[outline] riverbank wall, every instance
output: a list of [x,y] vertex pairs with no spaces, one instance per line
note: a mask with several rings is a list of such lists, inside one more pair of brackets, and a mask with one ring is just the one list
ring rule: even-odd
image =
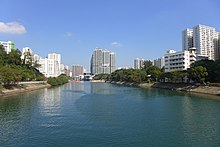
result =
[[25,92],[32,91],[40,89],[47,88],[51,87],[52,86],[46,83],[25,83],[27,84],[22,84],[22,86],[18,87],[20,86],[9,88],[11,89],[5,89],[3,88],[0,92],[0,97],[14,95],[14,94],[21,93]]
[[205,94],[214,95],[220,96],[220,87],[212,86],[198,85],[182,83],[141,83],[123,82],[117,82],[113,81],[109,83],[121,85],[134,86],[142,88],[157,88],[173,90],[180,91],[190,92],[199,93]]

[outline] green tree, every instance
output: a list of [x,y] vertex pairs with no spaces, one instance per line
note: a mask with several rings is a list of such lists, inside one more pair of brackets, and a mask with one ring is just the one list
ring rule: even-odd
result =
[[47,83],[51,85],[52,86],[56,86],[64,84],[68,82],[68,77],[65,75],[63,74],[57,77],[50,77],[48,78]]
[[207,72],[208,72],[208,76],[206,78],[207,81],[212,82],[216,82],[218,78],[217,78],[218,76],[215,71],[216,69],[216,62],[212,60],[202,60],[198,61],[191,65],[191,68],[199,66],[204,66],[202,67],[206,68]]
[[93,79],[96,80],[109,80],[109,78],[110,74],[98,74],[96,75],[95,75]]
[[144,61],[144,67],[142,68],[146,69],[153,65],[152,61],[148,60]]
[[205,80],[205,79],[208,75],[208,73],[205,67],[201,66],[195,66],[197,67],[192,67],[187,71],[189,75],[189,79],[193,80],[194,81],[198,82],[202,84],[204,84]]
[[8,54],[6,54],[5,60],[5,64],[12,65],[21,65],[21,52],[17,49],[15,50],[10,50],[12,51]]
[[0,67],[4,65],[6,55],[7,55],[3,46],[1,44],[0,47]]
[[33,57],[30,51],[27,51],[23,53],[23,55],[22,64],[28,66],[29,67],[33,66]]
[[22,77],[21,76],[20,71],[16,70],[16,69],[9,66],[4,66],[0,68],[0,80],[6,87],[10,85],[14,85],[21,80]]
[[162,73],[161,69],[155,66],[151,66],[147,68],[146,71],[149,76],[150,74],[151,80],[155,81],[158,81],[160,76]]

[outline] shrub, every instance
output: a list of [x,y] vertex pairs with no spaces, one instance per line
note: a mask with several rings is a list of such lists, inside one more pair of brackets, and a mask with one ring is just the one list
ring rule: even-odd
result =
[[52,86],[56,86],[64,84],[68,82],[68,80],[67,76],[63,75],[61,75],[57,77],[51,77],[47,79],[49,80],[46,82]]
[[208,83],[208,86],[213,86],[220,87],[220,83]]

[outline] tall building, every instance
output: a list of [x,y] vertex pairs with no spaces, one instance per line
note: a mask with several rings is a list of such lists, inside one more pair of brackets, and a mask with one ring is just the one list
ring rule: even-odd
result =
[[159,68],[163,69],[162,68],[164,67],[165,63],[164,57],[160,57],[162,58],[158,58],[153,61],[153,65],[158,67]]
[[116,56],[114,52],[110,52],[110,73],[114,72],[116,69]]
[[193,42],[194,46],[196,49],[197,54],[208,56],[208,59],[213,60],[214,60],[215,56],[214,55],[215,47],[216,47],[214,42],[217,38],[217,34],[216,33],[215,28],[203,25],[198,25],[194,27],[193,28]]
[[145,60],[143,59],[136,58],[134,61],[134,69],[140,69],[144,67],[144,64]]
[[193,47],[193,29],[184,29],[186,30],[182,31],[182,48],[183,52],[184,50],[188,50],[188,49]]
[[83,66],[79,65],[73,65],[72,68],[72,76],[75,80],[79,80],[79,76],[83,75],[84,74],[84,70]]
[[169,50],[165,55],[165,72],[168,72],[176,70],[188,70],[186,69],[191,67],[189,66],[196,61],[196,59],[195,48],[191,48],[188,50],[177,52],[173,50]]
[[49,55],[48,53],[48,59],[53,59],[59,62],[60,64],[61,60],[61,55],[59,54],[54,53],[50,53]]
[[107,74],[110,73],[110,51],[104,50],[103,53],[103,64],[102,62],[103,72],[101,72]]
[[14,46],[14,42],[13,41],[9,41],[5,42],[6,41],[0,41],[0,45],[4,45],[2,46],[4,47],[7,54],[11,52],[11,50],[15,49]]
[[41,58],[39,59],[38,64],[40,64],[40,67],[38,68],[41,73],[42,73],[47,77],[56,77],[60,75],[61,73],[61,55],[59,54],[51,53],[53,54],[48,54],[48,58]]
[[70,73],[69,66],[62,64],[60,64],[61,69],[60,67],[61,74],[65,74],[66,76],[70,76],[70,75],[69,71]]
[[103,63],[103,55],[102,51],[104,51],[100,48],[96,48],[93,53],[92,55],[91,62],[91,73],[94,74],[99,74],[103,72],[103,67],[102,69]]
[[55,60],[46,58],[42,58],[39,60],[39,64],[42,65],[38,68],[41,73],[42,73],[47,77],[56,77],[58,76],[55,71],[56,70],[55,67]]
[[217,32],[218,39],[217,37],[216,43],[217,45],[215,46],[217,46],[215,50],[215,60],[220,60],[220,32]]
[[220,32],[216,33],[218,34],[218,61],[220,58]]
[[91,67],[90,65],[91,74],[95,75],[96,74],[100,74],[105,73],[109,74],[113,72],[114,70],[115,72],[115,53],[114,53],[110,51],[99,48],[95,48],[95,49],[92,55],[91,60]]
[[187,29],[182,32],[182,47],[183,51],[193,47],[196,48],[196,53],[198,56],[196,57],[201,57],[205,58],[206,57],[210,60],[214,60],[218,59],[219,55],[218,42],[218,31],[217,33],[214,27],[213,27],[202,25],[199,24],[199,25],[193,27],[193,29]]
[[53,61],[54,63],[55,64],[50,66],[54,66],[54,69],[53,74],[57,76],[59,76],[61,73],[61,54],[51,53],[52,54],[48,54],[48,59]]

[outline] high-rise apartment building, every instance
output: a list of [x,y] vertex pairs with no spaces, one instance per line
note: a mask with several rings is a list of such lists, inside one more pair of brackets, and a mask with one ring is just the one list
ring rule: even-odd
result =
[[220,32],[217,32],[217,37],[218,35],[217,39],[218,38],[216,41],[216,45],[217,43],[216,47],[217,46],[215,49],[215,60],[220,60]]
[[92,55],[91,62],[91,73],[94,74],[98,74],[102,73],[103,69],[102,71],[103,67],[102,69],[103,61],[103,56],[102,49],[100,48],[96,48],[93,53]]
[[198,56],[199,57],[206,57],[210,60],[214,60],[218,59],[219,55],[218,42],[218,31],[217,33],[214,27],[213,27],[202,25],[199,24],[199,25],[193,27],[193,29],[187,29],[182,32],[182,47],[183,51],[193,47],[196,48],[196,53]]
[[50,54],[48,54],[48,59],[53,61],[54,63],[55,64],[50,66],[54,66],[54,70],[52,71],[54,75],[59,76],[61,73],[61,55],[60,54],[52,53]]
[[103,73],[107,74],[105,73],[110,73],[110,51],[104,50],[103,53],[103,61],[102,65],[103,69]]
[[182,31],[182,47],[183,51],[185,50],[189,50],[188,49],[193,47],[193,29],[184,29],[186,30]]
[[110,73],[114,72],[116,69],[116,56],[114,52],[110,52]]
[[70,75],[69,72],[70,72],[69,67],[69,66],[62,64],[60,64],[60,68],[61,74],[64,74],[68,76]]
[[61,55],[60,54],[52,53],[50,54],[48,54],[48,59],[53,59],[60,63],[61,63]]
[[215,28],[203,25],[196,25],[198,26],[193,27],[193,42],[194,46],[196,49],[197,54],[204,55],[208,57],[208,59],[213,60],[215,59],[215,50],[216,46],[215,41],[217,38],[217,31],[216,33]]
[[84,70],[83,66],[79,65],[73,65],[72,68],[72,77],[77,80],[79,76],[84,75]]
[[53,54],[48,54],[48,58],[41,58],[39,59],[38,57],[38,64],[40,64],[40,67],[38,68],[41,73],[42,73],[47,77],[56,77],[60,75],[61,73],[61,56],[60,54],[52,53]]
[[153,65],[158,67],[159,68],[163,69],[161,68],[163,68],[165,64],[165,60],[164,57],[160,57],[162,58],[158,58],[153,61]]
[[105,73],[109,74],[113,72],[114,70],[115,72],[115,53],[114,53],[110,51],[99,48],[96,48],[93,53],[91,59],[91,64],[90,71],[91,69],[91,74],[95,75],[96,74],[100,74]]
[[60,76],[58,75],[56,70],[57,70],[55,66],[56,65],[56,61],[52,59],[45,58],[41,58],[39,61],[39,64],[42,65],[38,68],[41,73],[42,73],[47,77],[55,77]]
[[134,69],[140,69],[144,67],[144,63],[145,61],[146,60],[137,58],[135,59],[134,60]]
[[6,41],[0,41],[0,45],[4,45],[2,46],[4,47],[7,54],[11,52],[12,49],[16,49],[14,47],[14,42],[13,41],[9,41],[5,42]]

